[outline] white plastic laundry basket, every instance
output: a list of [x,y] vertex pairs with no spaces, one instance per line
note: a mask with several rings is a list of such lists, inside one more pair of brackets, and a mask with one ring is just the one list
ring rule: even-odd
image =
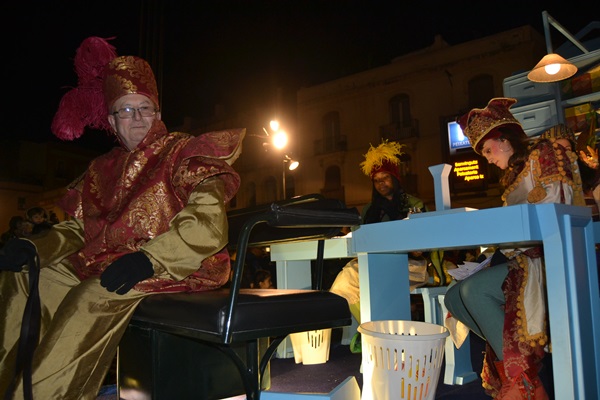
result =
[[304,365],[319,364],[326,363],[329,358],[331,335],[332,329],[324,329],[320,330],[316,330],[291,334],[290,336],[294,354],[295,362],[298,363],[302,362]]
[[400,399],[421,400],[434,400],[444,354],[445,339],[449,334],[446,328],[440,325],[415,321],[387,320],[385,321],[372,321],[361,324],[357,329],[362,335],[362,357],[363,381],[362,400],[396,400]]

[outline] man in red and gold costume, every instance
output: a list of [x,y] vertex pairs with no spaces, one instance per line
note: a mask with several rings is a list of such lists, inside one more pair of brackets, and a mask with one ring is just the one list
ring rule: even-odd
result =
[[19,329],[27,320],[31,270],[26,266],[28,254],[37,254],[39,265],[40,333],[30,367],[29,383],[35,399],[95,399],[116,352],[119,341],[138,303],[145,297],[154,293],[211,290],[221,286],[228,281],[230,264],[226,247],[228,235],[226,204],[239,188],[239,176],[231,166],[239,154],[245,129],[238,129],[207,133],[196,137],[183,133],[169,133],[161,119],[157,86],[152,70],[146,61],[134,56],[117,56],[113,47],[102,38],[90,37],[83,42],[74,57],[79,85],[64,95],[52,124],[52,132],[61,139],[71,140],[81,135],[85,127],[106,129],[115,135],[120,145],[91,162],[87,171],[71,185],[60,204],[72,218],[53,227],[46,236],[33,240],[17,239],[8,244],[0,255],[0,351],[0,394],[14,389],[15,398],[26,397],[26,374],[15,373],[15,366],[19,361]]

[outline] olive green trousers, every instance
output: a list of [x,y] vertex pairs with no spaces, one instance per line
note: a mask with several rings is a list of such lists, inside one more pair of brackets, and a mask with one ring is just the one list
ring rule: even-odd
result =
[[[132,290],[123,296],[110,292],[100,285],[99,278],[80,281],[69,264],[65,261],[41,269],[39,283],[41,310],[40,340],[34,354],[32,369],[33,395],[35,399],[94,400],[114,359],[119,342],[138,303],[148,294]],[[29,289],[27,272],[0,271],[0,395],[4,395],[15,374],[15,367],[21,323]],[[15,389],[14,399],[23,399],[22,378]]]

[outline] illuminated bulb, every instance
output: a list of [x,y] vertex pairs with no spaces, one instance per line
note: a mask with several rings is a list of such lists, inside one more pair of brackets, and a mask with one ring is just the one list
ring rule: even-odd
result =
[[288,140],[287,134],[285,131],[279,130],[281,131],[277,131],[273,137],[273,144],[276,148],[280,149],[284,148],[287,144]]
[[292,160],[290,161],[289,170],[294,170],[299,166],[299,162],[295,160]]
[[555,82],[567,79],[577,73],[577,67],[559,55],[554,53],[550,53],[543,57],[533,69],[529,72],[527,76],[530,81],[537,82],[542,82],[546,83],[551,82]]
[[557,63],[555,64],[551,64],[544,66],[544,69],[546,73],[550,75],[554,75],[558,73],[560,71],[561,67],[561,65]]
[[280,126],[278,121],[277,120],[274,120],[270,121],[270,126],[273,131],[278,131]]

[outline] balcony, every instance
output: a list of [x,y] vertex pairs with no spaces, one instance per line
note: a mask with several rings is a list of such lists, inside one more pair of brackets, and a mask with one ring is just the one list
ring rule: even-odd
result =
[[319,155],[347,150],[347,135],[340,135],[338,140],[332,143],[330,142],[325,143],[322,139],[316,140],[314,142],[314,154]]
[[396,141],[400,141],[419,137],[418,120],[413,118],[411,121],[411,125],[407,126],[402,126],[398,123],[391,123],[387,125],[380,126],[380,135],[382,140]]

